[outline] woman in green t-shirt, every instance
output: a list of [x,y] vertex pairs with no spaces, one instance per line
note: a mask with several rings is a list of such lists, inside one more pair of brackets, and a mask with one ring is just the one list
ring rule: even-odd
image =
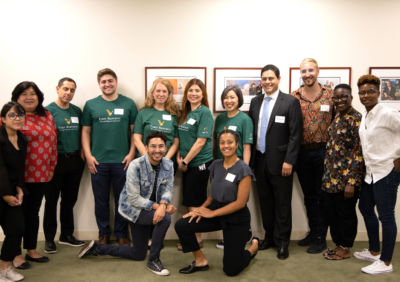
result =
[[223,106],[226,110],[226,112],[220,114],[216,119],[214,129],[214,145],[215,155],[217,159],[222,159],[223,157],[219,148],[218,136],[223,130],[229,129],[238,133],[240,138],[239,141],[237,153],[238,157],[242,159],[247,165],[249,165],[251,153],[251,146],[253,143],[253,124],[251,118],[247,114],[242,112],[239,108],[243,105],[243,95],[241,89],[236,86],[227,86],[224,90],[221,96],[221,101]]
[[177,120],[180,114],[179,106],[175,101],[173,95],[173,88],[168,79],[159,78],[154,81],[150,90],[147,94],[144,107],[139,113],[135,121],[134,132],[134,143],[140,155],[146,155],[145,140],[150,133],[154,131],[159,131],[163,133],[167,136],[167,152],[165,157],[169,159],[173,158],[179,146],[179,141],[177,127]]
[[[209,173],[208,168],[213,159],[211,142],[213,125],[213,118],[208,106],[207,92],[204,83],[198,79],[191,79],[186,85],[182,105],[182,114],[179,120],[178,130],[180,141],[179,149],[177,156],[178,167],[183,173],[183,203],[190,211],[194,208],[199,206],[207,199],[207,189]],[[200,234],[196,237],[198,241],[202,246]]]

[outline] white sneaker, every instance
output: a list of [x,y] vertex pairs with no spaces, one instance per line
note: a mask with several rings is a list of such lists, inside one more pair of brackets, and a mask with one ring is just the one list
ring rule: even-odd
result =
[[19,281],[24,279],[24,276],[21,274],[13,270],[13,269],[11,266],[6,269],[2,271],[1,272],[0,276],[3,280],[4,278],[9,279],[4,281]]
[[362,268],[361,271],[365,273],[376,275],[376,274],[380,274],[389,273],[393,271],[393,268],[391,263],[388,267],[383,261],[379,260],[374,262],[370,265]]
[[14,281],[2,276],[2,274],[0,274],[0,282],[14,282]]
[[354,252],[353,255],[356,258],[362,260],[374,262],[379,260],[380,258],[380,254],[375,256],[371,254],[369,250],[367,249],[362,250],[364,251],[358,252]]

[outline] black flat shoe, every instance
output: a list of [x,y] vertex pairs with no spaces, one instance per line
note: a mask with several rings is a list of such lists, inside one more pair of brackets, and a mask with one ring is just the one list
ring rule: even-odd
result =
[[29,262],[25,262],[20,265],[18,266],[15,266],[14,262],[13,264],[13,267],[17,269],[26,270],[24,269],[29,269],[31,266]]
[[192,264],[179,270],[179,273],[184,274],[190,274],[199,271],[205,271],[209,269],[209,266],[207,265],[201,266],[197,266],[195,265],[195,261],[193,261]]
[[49,261],[49,258],[45,256],[43,256],[39,258],[34,258],[30,256],[27,254],[26,253],[25,259],[31,261],[40,263],[44,263]]

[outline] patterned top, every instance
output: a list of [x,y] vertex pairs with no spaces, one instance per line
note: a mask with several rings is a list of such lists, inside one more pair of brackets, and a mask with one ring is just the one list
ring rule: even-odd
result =
[[329,128],[329,140],[327,144],[327,151],[324,162],[324,171],[322,189],[323,190],[330,193],[337,193],[343,191],[347,183],[360,189],[364,173],[364,166],[360,141],[358,132],[361,121],[361,114],[352,107],[349,112],[341,117],[338,113]]
[[321,90],[317,98],[312,102],[303,95],[304,85],[292,93],[293,96],[297,98],[300,102],[303,118],[303,136],[302,145],[306,144],[317,143],[326,143],[328,140],[328,129],[333,117],[333,113],[332,90],[324,87],[321,85]]
[[57,134],[54,120],[49,111],[46,111],[46,116],[41,116],[30,114],[26,115],[25,125],[22,127],[21,132],[24,133],[27,138],[28,143],[27,150],[27,156],[25,162],[25,182],[36,183],[48,182],[50,179],[50,173],[54,171],[57,161]]

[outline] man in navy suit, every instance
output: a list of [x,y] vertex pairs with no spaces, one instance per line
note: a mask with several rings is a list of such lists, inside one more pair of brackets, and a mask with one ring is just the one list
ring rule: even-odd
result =
[[279,69],[273,65],[266,65],[261,71],[262,95],[257,96],[251,100],[249,115],[252,119],[254,124],[254,139],[256,143],[252,150],[251,165],[254,169],[262,216],[265,237],[259,249],[264,250],[274,246],[278,247],[278,259],[286,259],[289,255],[288,248],[292,226],[291,209],[293,178],[293,172],[299,149],[302,136],[302,116],[299,101],[291,95],[283,93],[279,90],[280,74]]

